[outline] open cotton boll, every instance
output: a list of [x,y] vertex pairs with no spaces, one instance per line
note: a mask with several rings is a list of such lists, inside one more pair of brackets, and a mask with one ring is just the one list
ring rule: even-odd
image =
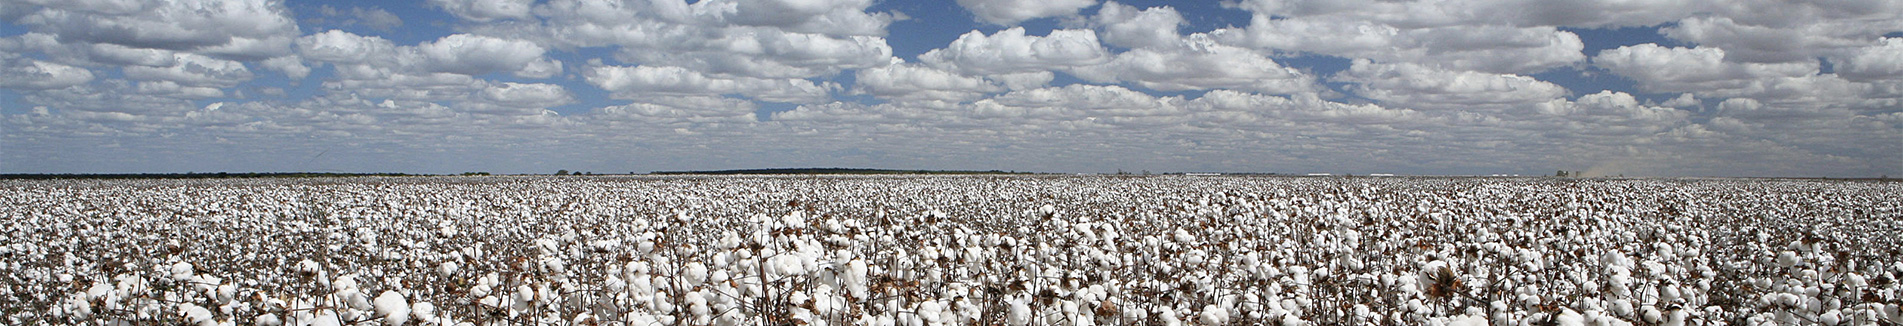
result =
[[413,304],[410,309],[411,316],[415,319],[420,321],[429,322],[435,320],[436,308],[432,303],[425,301],[420,301]]
[[281,319],[275,314],[264,314],[256,317],[253,323],[254,326],[281,326],[283,323]]
[[1488,324],[1487,320],[1483,317],[1472,315],[1461,315],[1450,317],[1446,322],[1445,326],[1487,326]]
[[1021,300],[1011,300],[1006,322],[1010,325],[1015,326],[1023,326],[1028,325],[1032,317],[1032,310],[1026,303]]
[[1199,314],[1197,321],[1203,325],[1226,325],[1229,321],[1229,312],[1225,309],[1219,306],[1213,305],[1206,305]]
[[410,317],[410,306],[404,296],[394,291],[385,290],[374,301],[375,316],[381,317],[385,325],[392,326],[398,326],[402,325],[408,321]]
[[1802,261],[1795,252],[1786,250],[1779,253],[1776,258],[1776,264],[1782,267],[1789,268],[1798,264]]
[[438,272],[439,276],[444,277],[448,277],[455,274],[458,270],[459,266],[455,261],[445,261],[439,265]]
[[193,265],[186,262],[179,262],[170,266],[170,275],[174,281],[184,282],[192,280],[194,275]]
[[214,315],[211,311],[203,307],[189,303],[184,303],[179,306],[180,314],[184,321],[204,326],[213,326],[218,324],[213,319]]
[[689,286],[697,286],[704,283],[707,279],[708,275],[708,267],[700,262],[691,262],[684,268],[683,275]]

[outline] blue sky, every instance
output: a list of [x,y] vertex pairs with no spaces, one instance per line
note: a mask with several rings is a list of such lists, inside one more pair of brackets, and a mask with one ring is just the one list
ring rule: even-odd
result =
[[1726,176],[1874,176],[1903,173],[1903,8],[1891,1],[1846,1],[1820,4],[1777,1],[1582,1],[1470,0],[1429,2],[1287,0],[1213,1],[973,0],[947,1],[803,0],[730,1],[598,0],[262,1],[187,0],[127,3],[84,0],[46,4],[6,1],[0,12],[0,173],[265,171],[545,173],[559,169],[602,172],[816,166],[1088,172],[1115,170],[1439,174],[1547,174],[1564,169],[1603,175]]

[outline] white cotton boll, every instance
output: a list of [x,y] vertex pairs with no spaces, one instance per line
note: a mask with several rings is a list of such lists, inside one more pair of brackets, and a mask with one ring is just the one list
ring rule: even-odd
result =
[[375,316],[382,317],[384,324],[390,326],[398,326],[402,325],[408,321],[410,317],[410,306],[404,296],[394,291],[385,290],[374,301]]
[[321,269],[320,264],[314,261],[305,258],[296,264],[296,270],[301,273],[308,274],[317,274]]
[[355,274],[346,274],[340,276],[335,280],[331,282],[332,288],[334,291],[341,292],[348,290],[353,290],[358,288],[358,284],[355,279],[357,275]]
[[1777,255],[1776,262],[1779,266],[1787,268],[1792,267],[1800,263],[1800,259],[1794,251],[1782,251]]
[[420,301],[413,304],[410,309],[411,315],[414,319],[421,321],[430,321],[435,319],[436,308],[432,303],[425,301]]
[[328,310],[319,310],[314,317],[306,323],[300,323],[301,326],[339,326],[343,325],[342,319],[332,311]]
[[1662,311],[1653,306],[1643,306],[1641,309],[1641,317],[1644,322],[1651,324],[1656,324],[1662,322],[1664,317]]
[[1203,308],[1198,317],[1198,322],[1204,325],[1226,325],[1229,321],[1229,312],[1225,309],[1216,305],[1208,305]]
[[490,286],[486,284],[477,284],[469,290],[470,295],[476,297],[483,297],[488,296],[491,290]]
[[438,272],[439,276],[444,277],[448,277],[455,274],[458,270],[459,266],[455,261],[445,261],[439,265]]
[[173,280],[181,282],[192,280],[194,275],[193,265],[185,262],[179,262],[170,266],[170,274]]
[[1562,310],[1555,320],[1557,325],[1564,326],[1585,326],[1585,321],[1584,317],[1575,311],[1569,308],[1561,308]]
[[279,326],[283,325],[282,320],[275,314],[264,314],[256,317],[253,323],[254,326]]
[[936,325],[948,322],[948,320],[943,319],[945,312],[941,304],[936,301],[927,301],[919,303],[915,311],[925,322]]
[[1032,317],[1032,311],[1028,305],[1021,301],[1014,301],[1010,303],[1009,313],[1006,320],[1007,324],[1014,326],[1023,326],[1028,325]]
[[220,304],[228,304],[236,298],[237,288],[235,285],[227,283],[219,285],[216,290],[216,296]]
[[1838,324],[1842,321],[1842,314],[1837,310],[1832,310],[1818,316],[1817,321],[1824,326],[1834,326]]
[[1845,275],[1843,284],[1852,289],[1859,289],[1867,286],[1868,284],[1865,277],[1856,273],[1850,273]]
[[1446,326],[1487,326],[1488,322],[1486,319],[1479,316],[1471,315],[1461,315],[1452,317],[1447,320]]
[[180,315],[187,322],[202,325],[216,325],[216,322],[212,320],[214,316],[211,311],[203,307],[189,303],[184,303],[179,306]]
[[707,266],[699,262],[691,262],[684,268],[683,275],[689,286],[697,286],[704,283],[707,279],[708,275],[708,270]]
[[1671,302],[1680,298],[1681,298],[1681,292],[1678,286],[1670,285],[1663,285],[1659,287],[1659,298],[1660,302]]

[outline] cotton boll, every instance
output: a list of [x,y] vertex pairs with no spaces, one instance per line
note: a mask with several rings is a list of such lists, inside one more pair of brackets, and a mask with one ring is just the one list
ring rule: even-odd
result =
[[407,322],[410,318],[411,308],[404,296],[394,291],[386,291],[383,292],[374,300],[375,316],[381,317],[385,325],[392,326],[400,326]]
[[275,314],[264,314],[256,317],[253,323],[254,326],[279,326],[283,325],[282,320]]
[[1841,322],[1843,317],[1840,311],[1836,310],[1831,310],[1819,315],[1817,319],[1818,323],[1824,326],[1835,326]]
[[1013,300],[1010,304],[1009,312],[1006,320],[1007,324],[1014,326],[1023,326],[1028,325],[1032,317],[1032,311],[1028,305],[1021,301]]
[[194,275],[193,265],[185,262],[179,262],[170,266],[169,272],[172,278],[175,281],[183,282],[192,280]]
[[179,305],[180,314],[186,322],[201,325],[216,325],[216,321],[213,320],[214,315],[211,311],[203,307],[189,303],[184,303]]
[[1229,312],[1225,309],[1216,305],[1208,305],[1203,308],[1198,317],[1198,322],[1204,325],[1226,325],[1229,321]]
[[1781,251],[1776,258],[1776,264],[1781,267],[1790,268],[1802,262],[1795,252],[1791,251]]
[[1479,316],[1469,315],[1453,316],[1447,320],[1446,326],[1487,326],[1488,324],[1487,320]]
[[457,272],[459,267],[455,261],[445,261],[439,265],[438,271],[438,275],[442,277],[449,277]]
[[707,266],[699,262],[694,262],[689,264],[684,268],[683,275],[684,279],[687,281],[689,286],[697,286],[704,283],[707,279],[708,275],[708,270]]
[[412,317],[417,320],[427,322],[435,319],[436,308],[432,303],[425,301],[420,301],[413,304],[410,309]]

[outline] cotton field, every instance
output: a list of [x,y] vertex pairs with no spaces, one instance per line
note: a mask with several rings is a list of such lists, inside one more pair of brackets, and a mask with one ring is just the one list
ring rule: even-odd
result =
[[73,181],[0,181],[0,322],[11,325],[1509,325],[1903,325],[1903,183],[1870,181],[1691,179],[883,176],[795,177],[483,177]]

